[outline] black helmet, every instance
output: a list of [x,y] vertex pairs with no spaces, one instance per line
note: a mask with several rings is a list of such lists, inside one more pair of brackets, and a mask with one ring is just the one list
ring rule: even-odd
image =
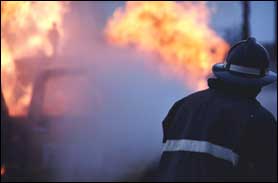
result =
[[256,42],[256,38],[248,38],[247,40],[243,40],[236,44],[230,49],[228,54],[224,63],[220,64],[215,64],[213,67],[213,71],[216,77],[228,82],[248,86],[257,86],[261,87],[276,81],[277,77],[276,73],[268,70],[269,66],[269,56],[267,50],[263,46]]

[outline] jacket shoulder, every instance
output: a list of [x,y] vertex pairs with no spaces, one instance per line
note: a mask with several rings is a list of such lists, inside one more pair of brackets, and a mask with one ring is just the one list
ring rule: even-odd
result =
[[257,123],[266,125],[266,123],[271,123],[269,124],[275,125],[277,124],[277,120],[275,118],[272,113],[262,106],[260,105],[262,104],[258,104],[256,109],[255,118],[256,119],[255,122]]
[[173,122],[175,117],[181,108],[183,108],[183,105],[186,104],[197,101],[194,99],[199,97],[198,96],[202,95],[204,91],[200,91],[189,95],[175,102],[170,109],[168,113],[162,122],[163,128],[164,137],[163,138],[163,142],[166,142],[167,137],[168,139],[167,131]]
[[194,101],[195,102],[201,100],[201,99],[210,95],[211,95],[212,91],[209,89],[205,89],[207,90],[204,90],[192,93],[193,94],[190,94],[187,96],[181,99],[176,102],[177,104],[181,104],[181,103]]

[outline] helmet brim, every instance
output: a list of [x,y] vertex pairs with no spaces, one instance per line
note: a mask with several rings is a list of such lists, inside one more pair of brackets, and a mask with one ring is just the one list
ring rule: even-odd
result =
[[251,86],[262,87],[266,85],[270,84],[276,81],[277,79],[277,75],[275,72],[269,71],[262,77],[251,77],[245,76],[241,74],[237,74],[229,71],[226,69],[225,70],[224,64],[220,63],[219,64],[215,64],[212,69],[212,70],[214,74],[217,78],[221,79],[230,83],[242,85],[247,86]]

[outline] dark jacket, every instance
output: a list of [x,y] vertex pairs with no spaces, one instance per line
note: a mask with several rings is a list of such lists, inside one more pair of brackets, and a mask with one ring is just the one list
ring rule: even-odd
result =
[[277,123],[273,115],[264,108],[260,104],[256,99],[257,94],[260,92],[260,88],[245,88],[237,86],[231,86],[217,79],[208,79],[209,89],[195,93],[176,102],[170,110],[163,123],[164,139],[163,137],[164,148],[160,163],[160,168],[159,173],[160,181],[231,181],[239,180],[248,181],[272,181],[277,180]]

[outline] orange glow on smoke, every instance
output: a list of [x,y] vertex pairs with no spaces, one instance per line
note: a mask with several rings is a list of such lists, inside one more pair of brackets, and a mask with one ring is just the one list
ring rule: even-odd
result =
[[[21,66],[18,66],[18,60],[25,58],[29,58],[36,57],[37,54],[42,54],[46,57],[50,57],[53,56],[53,46],[48,36],[49,32],[55,24],[57,26],[57,30],[62,37],[63,35],[62,21],[63,16],[67,9],[67,3],[62,2],[46,1],[33,2],[29,1],[1,1],[1,80],[3,93],[10,115],[14,116],[26,114],[29,106],[32,94],[33,86],[33,82],[22,82],[25,78],[20,78],[19,73],[26,72]],[[29,63],[25,60],[24,66],[30,67]]]
[[194,88],[200,89],[205,87],[205,78],[210,74],[212,63],[221,62],[230,46],[209,27],[210,11],[204,2],[196,3],[186,2],[182,3],[170,2],[151,2],[143,1],[141,2],[127,2],[125,8],[119,8],[114,12],[113,16],[108,23],[105,32],[107,38],[110,43],[121,46],[134,46],[141,50],[155,53],[162,57],[161,61],[175,73],[183,78],[186,84]]

